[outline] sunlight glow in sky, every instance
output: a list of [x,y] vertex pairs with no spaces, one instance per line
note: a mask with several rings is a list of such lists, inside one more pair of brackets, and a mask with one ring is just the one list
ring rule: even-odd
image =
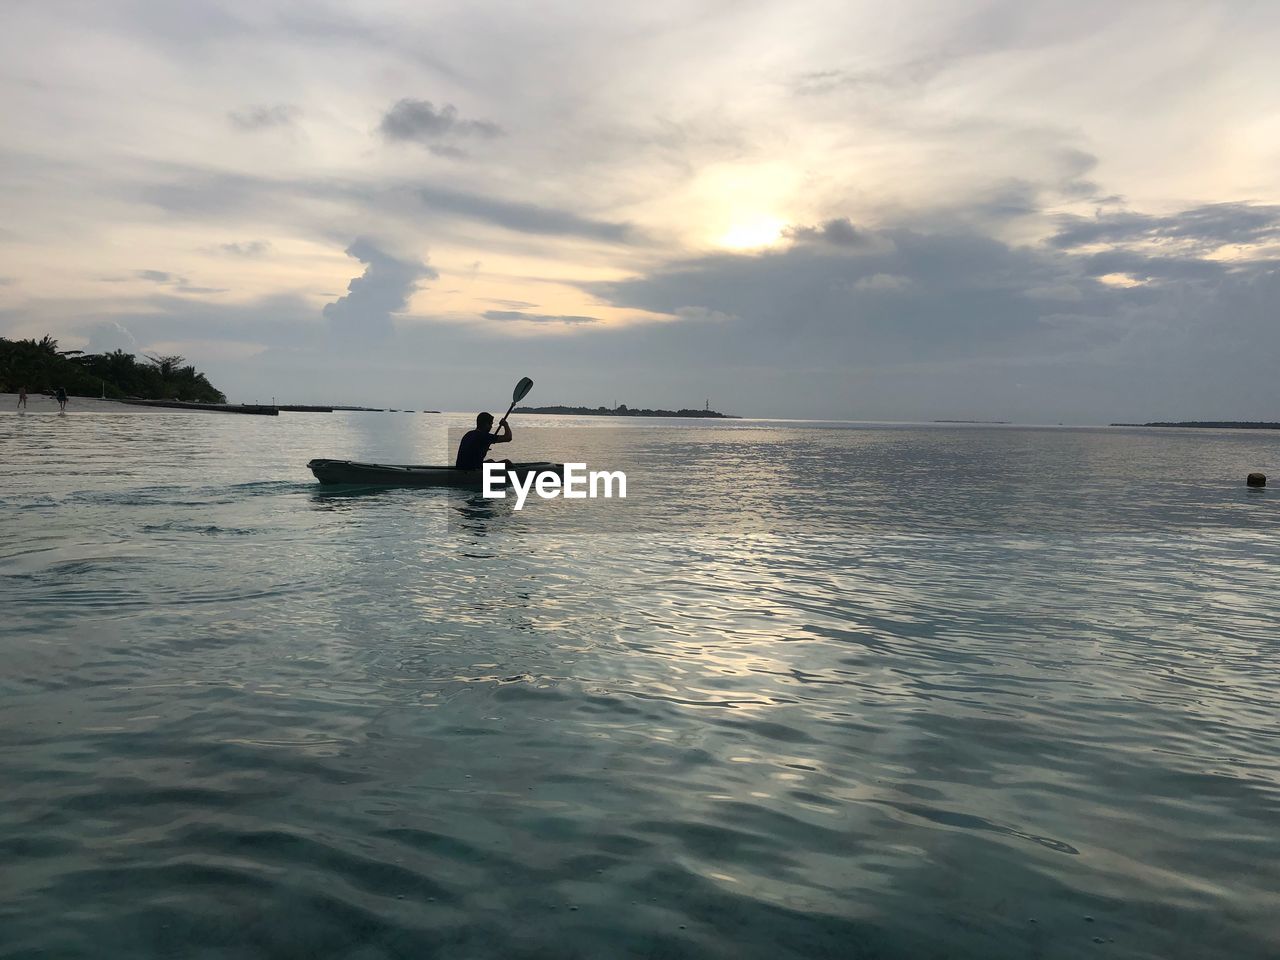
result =
[[729,249],[746,250],[757,249],[774,245],[780,242],[788,222],[778,217],[763,216],[763,217],[746,218],[735,223],[716,240],[718,245]]

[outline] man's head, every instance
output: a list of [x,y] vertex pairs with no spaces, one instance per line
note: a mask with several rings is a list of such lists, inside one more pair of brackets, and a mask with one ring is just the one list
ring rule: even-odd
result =
[[477,428],[488,431],[493,423],[494,418],[489,412],[481,412],[476,419]]

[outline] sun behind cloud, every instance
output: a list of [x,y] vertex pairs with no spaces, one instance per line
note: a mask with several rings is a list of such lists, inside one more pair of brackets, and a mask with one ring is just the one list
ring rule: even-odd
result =
[[735,222],[715,240],[717,246],[738,250],[758,249],[775,245],[781,241],[787,224],[786,220],[773,216],[765,215]]
[[677,201],[683,217],[703,243],[719,249],[748,250],[769,247],[783,240],[785,227],[794,220],[792,208],[802,176],[798,169],[783,161],[714,163],[702,169]]

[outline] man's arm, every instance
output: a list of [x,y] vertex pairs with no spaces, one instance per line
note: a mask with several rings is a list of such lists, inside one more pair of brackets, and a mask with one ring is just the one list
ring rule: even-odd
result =
[[492,438],[492,443],[503,443],[512,441],[512,434],[510,426],[505,417],[499,424],[499,431]]

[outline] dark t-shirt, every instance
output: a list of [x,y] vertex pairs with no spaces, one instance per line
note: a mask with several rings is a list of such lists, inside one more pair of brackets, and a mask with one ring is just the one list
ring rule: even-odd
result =
[[476,428],[465,434],[460,442],[455,465],[456,469],[477,470],[481,469],[486,456],[493,441],[493,436],[486,431]]

